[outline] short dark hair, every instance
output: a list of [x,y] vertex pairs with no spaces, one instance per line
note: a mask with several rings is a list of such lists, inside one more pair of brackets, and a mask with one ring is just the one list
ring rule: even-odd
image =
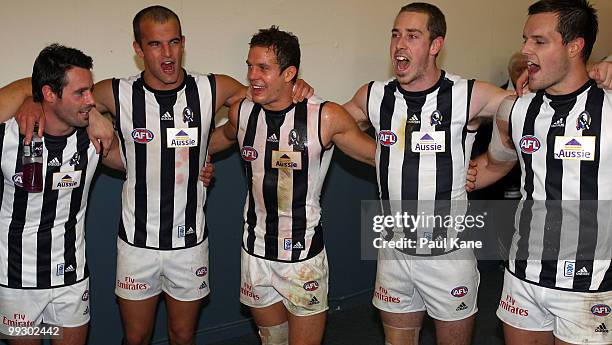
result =
[[414,12],[421,13],[429,15],[428,16],[427,28],[430,34],[430,42],[439,37],[445,38],[447,28],[446,25],[445,16],[439,8],[434,5],[427,3],[418,2],[414,2],[404,6],[400,9],[399,13],[408,12]]
[[93,66],[93,61],[91,57],[86,55],[80,50],[56,44],[52,44],[44,48],[39,54],[34,63],[32,74],[32,92],[34,101],[38,102],[42,102],[43,98],[42,87],[48,85],[56,95],[61,99],[63,87],[67,85],[66,75],[69,70],[74,67],[78,67],[91,70]]
[[158,5],[154,5],[143,9],[137,13],[133,19],[133,32],[135,41],[141,44],[142,35],[140,25],[143,20],[151,20],[156,23],[165,23],[173,19],[178,23],[180,35],[182,36],[182,30],[180,20],[176,13],[169,9],[163,6]]
[[[277,63],[280,67],[281,72],[291,66],[295,66],[298,71],[299,69],[301,52],[298,38],[290,32],[279,30],[278,26],[273,25],[268,29],[260,29],[258,33],[253,36],[249,44],[251,48],[256,47],[265,47],[273,50],[275,54]],[[297,72],[292,81],[295,82],[297,79]]]
[[578,37],[583,37],[585,44],[582,53],[582,57],[585,62],[589,59],[598,34],[598,23],[597,12],[587,0],[541,0],[529,6],[528,14],[533,15],[541,13],[552,13],[556,14],[558,19],[557,30],[563,38],[563,44],[567,44]]

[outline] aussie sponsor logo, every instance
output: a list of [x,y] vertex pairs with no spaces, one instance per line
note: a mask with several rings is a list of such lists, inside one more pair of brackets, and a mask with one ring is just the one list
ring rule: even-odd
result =
[[586,136],[582,137],[555,137],[554,154],[554,159],[573,160],[593,161],[595,158],[595,136]]
[[519,316],[525,317],[529,315],[529,313],[528,309],[521,308],[521,307],[517,305],[516,300],[509,294],[507,294],[505,298],[506,299],[501,299],[500,302],[499,307],[513,314],[515,314]]
[[278,169],[282,169],[301,170],[302,166],[301,157],[301,152],[287,151],[272,151],[272,167]]
[[314,281],[309,281],[303,284],[303,289],[310,292],[315,291],[319,288],[319,284],[318,282],[313,280]]
[[252,161],[257,159],[258,158],[258,154],[257,150],[250,146],[244,146],[241,150],[241,155],[244,161]]
[[379,132],[379,137],[378,135],[379,143],[383,146],[390,147],[396,143],[398,138],[396,134],[393,132],[389,130],[384,130]]
[[6,315],[2,315],[2,324],[6,326],[13,327],[30,327],[34,326],[34,322],[29,320],[28,319],[26,315],[21,313],[14,313],[11,317]]
[[82,301],[88,301],[89,297],[89,290],[85,290],[82,296]]
[[81,171],[63,172],[53,173],[53,179],[52,190],[63,190],[72,189],[80,187],[81,177]]
[[240,289],[240,293],[245,296],[254,300],[257,301],[260,299],[260,296],[254,293],[251,285],[247,283],[244,283],[242,287]]
[[167,147],[172,148],[184,148],[197,146],[198,142],[198,128],[167,128]]
[[199,268],[195,271],[195,275],[199,277],[202,277],[206,275],[208,271],[208,268],[205,266]]
[[131,135],[135,143],[145,144],[152,141],[154,138],[154,133],[149,130],[145,128],[136,128],[132,131]]
[[380,287],[374,292],[375,298],[376,298],[384,302],[399,304],[401,300],[400,299],[399,297],[391,296],[389,295],[388,290],[382,287]]
[[591,313],[596,316],[603,317],[607,316],[610,314],[611,310],[610,306],[609,306],[605,304],[596,304],[598,305],[593,305],[591,308]]
[[459,298],[466,296],[468,292],[468,288],[465,286],[460,286],[451,290],[451,292],[450,292],[452,296]]
[[412,152],[419,153],[428,153],[445,152],[445,132],[439,131],[424,132],[418,131],[420,132],[412,132]]
[[541,144],[540,140],[536,137],[531,135],[527,135],[522,137],[519,142],[519,146],[522,153],[528,154],[532,154],[536,152],[540,149],[541,145]]
[[150,287],[147,283],[137,282],[134,278],[127,276],[125,276],[123,281],[119,280],[117,280],[116,286],[119,288],[127,290],[140,291],[146,290]]

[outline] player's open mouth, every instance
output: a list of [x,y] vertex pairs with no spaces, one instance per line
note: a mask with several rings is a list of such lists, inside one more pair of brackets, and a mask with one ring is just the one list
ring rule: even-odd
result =
[[399,71],[404,71],[408,68],[410,64],[410,60],[407,57],[399,55],[396,55],[394,60],[396,68]]
[[251,85],[253,95],[254,94],[255,96],[255,94],[259,95],[260,94],[264,91],[265,87],[264,86],[256,85]]
[[175,69],[175,65],[174,62],[168,61],[164,62],[161,65],[162,72],[170,74],[174,73]]
[[528,71],[530,75],[533,74],[537,73],[540,69],[540,67],[539,65],[534,63],[530,61],[527,62]]

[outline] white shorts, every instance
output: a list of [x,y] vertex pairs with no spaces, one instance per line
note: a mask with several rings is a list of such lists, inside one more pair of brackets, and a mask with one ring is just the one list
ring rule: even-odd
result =
[[67,286],[45,289],[23,289],[0,287],[0,333],[8,334],[8,327],[29,327],[43,324],[65,327],[78,327],[86,324],[90,321],[89,300],[89,277],[77,283]]
[[171,250],[159,250],[136,247],[126,243],[119,238],[116,245],[118,250],[115,290],[115,295],[128,300],[142,300],[158,295],[163,291],[175,299],[181,301],[192,301],[204,298],[209,293],[208,266],[208,238],[196,246],[188,248]]
[[612,322],[610,306],[612,306],[612,292],[587,293],[566,291],[542,287],[519,279],[506,270],[504,278],[504,285],[497,315],[504,323],[516,328],[529,331],[552,331],[555,337],[565,342],[576,344],[612,344]]
[[458,321],[469,317],[477,312],[477,295],[480,277],[474,255],[471,250],[461,250],[433,258],[427,258],[410,256],[394,249],[381,249],[378,256],[376,281],[373,299],[373,304],[377,309],[392,313],[406,313],[422,311],[426,311],[432,318],[443,321]]
[[328,309],[327,297],[328,289],[328,264],[325,250],[310,259],[295,263],[272,261],[250,255],[243,250],[241,256],[241,277],[240,302],[252,308],[263,308],[281,301],[290,313],[297,316],[308,316],[323,312]]

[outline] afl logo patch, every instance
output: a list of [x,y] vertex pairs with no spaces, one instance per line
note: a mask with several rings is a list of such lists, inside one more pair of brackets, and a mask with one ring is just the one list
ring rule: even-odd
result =
[[521,152],[525,153],[526,154],[532,154],[536,152],[540,149],[541,145],[540,141],[537,137],[529,135],[522,137],[519,143],[520,148]]
[[258,152],[253,147],[249,146],[246,146],[242,148],[241,153],[242,158],[246,161],[252,161],[257,159],[258,157]]
[[145,128],[137,128],[132,131],[131,135],[134,141],[134,142],[138,143],[145,144],[153,140],[154,138],[154,134],[149,130]]
[[458,298],[463,297],[468,294],[468,288],[465,286],[460,286],[451,290],[451,295]]
[[202,277],[206,275],[208,271],[207,267],[203,266],[205,267],[200,267],[200,268],[196,270],[195,275],[199,277]]
[[319,283],[316,281],[308,281],[310,282],[306,282],[303,286],[304,290],[307,291],[311,292],[317,290],[319,287]]
[[388,130],[384,130],[379,132],[379,143],[383,146],[387,146],[387,147],[391,146],[397,142],[397,135],[393,132]]
[[592,306],[591,310],[592,314],[596,316],[603,317],[607,316],[610,314],[611,310],[610,306],[609,306],[605,304],[599,304]]

